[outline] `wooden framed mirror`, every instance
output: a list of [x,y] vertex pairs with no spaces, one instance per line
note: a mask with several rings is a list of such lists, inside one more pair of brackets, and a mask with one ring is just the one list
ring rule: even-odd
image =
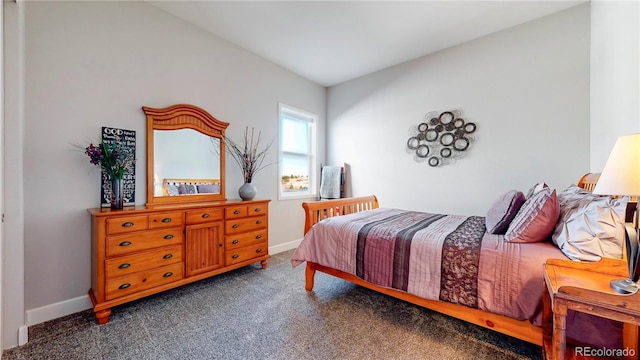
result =
[[147,205],[169,204],[225,200],[225,130],[229,124],[216,119],[206,111],[194,105],[178,104],[165,108],[142,107],[147,120]]

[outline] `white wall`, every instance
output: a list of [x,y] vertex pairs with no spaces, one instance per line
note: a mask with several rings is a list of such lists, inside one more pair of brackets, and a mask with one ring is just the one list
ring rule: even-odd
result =
[[0,302],[2,309],[2,344],[5,348],[17,345],[25,340],[19,341],[18,328],[25,329],[24,268],[24,237],[23,170],[22,150],[24,145],[24,71],[23,67],[24,35],[24,2],[3,1],[4,43],[4,132],[2,142],[4,155],[3,162],[4,188],[2,194],[4,210],[4,216],[2,242],[3,252],[2,267],[2,298]]
[[[328,94],[328,125],[327,156],[330,163],[345,163],[351,164],[353,195],[377,194],[382,206],[443,213],[484,215],[498,195],[513,188],[525,191],[537,181],[544,181],[555,187],[563,189],[589,170],[589,3],[512,28],[330,88]],[[431,168],[425,163],[417,163],[405,150],[409,128],[422,122],[425,114],[431,111],[441,112],[453,108],[461,109],[464,120],[477,123],[476,140],[464,158],[446,166]]]
[[[144,204],[146,199],[145,118],[140,106],[163,107],[178,103],[189,103],[202,107],[221,120],[231,123],[226,134],[238,138],[246,125],[261,130],[265,139],[277,138],[278,102],[283,102],[320,115],[321,138],[324,138],[326,89],[209,34],[150,5],[139,2],[26,2],[25,112],[24,129],[24,153],[21,145],[7,152],[7,158],[18,160],[19,178],[21,159],[24,155],[24,239],[18,234],[14,240],[18,248],[24,244],[24,303],[17,297],[3,305],[6,314],[24,314],[22,304],[27,311],[27,324],[31,324],[59,316],[87,306],[87,292],[90,287],[90,218],[86,209],[99,206],[99,170],[88,163],[87,157],[74,149],[71,143],[98,139],[101,126],[110,126],[136,130],[138,138],[136,204]],[[304,222],[300,201],[277,201],[278,176],[276,165],[267,168],[256,176],[254,184],[258,189],[258,197],[273,199],[270,208],[270,247],[278,249],[301,238]],[[227,198],[237,198],[237,189],[242,183],[242,175],[234,162],[227,162]],[[5,328],[8,335],[7,347],[15,345],[15,322]],[[19,139],[20,129],[7,127],[7,135],[13,145]],[[6,194],[21,193],[21,184],[7,182]],[[21,259],[20,251],[7,251],[6,260],[17,254]],[[13,208],[18,209],[21,201],[7,199]],[[276,161],[277,142],[270,157]]]
[[601,172],[617,138],[623,135],[640,132],[640,1],[604,1],[598,0],[591,2],[591,135],[591,156],[590,167],[592,172]]

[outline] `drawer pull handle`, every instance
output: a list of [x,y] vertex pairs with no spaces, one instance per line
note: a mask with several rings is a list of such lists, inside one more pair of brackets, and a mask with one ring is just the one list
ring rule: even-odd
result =
[[129,227],[134,226],[134,223],[132,222],[126,222],[121,225],[124,227]]
[[240,240],[236,239],[232,241],[232,244],[237,244],[240,242],[238,241]]
[[130,287],[132,285],[129,283],[125,283],[121,285],[120,284],[119,289],[125,289]]
[[172,221],[172,219],[170,218],[163,218],[161,221],[164,223],[168,223]]
[[203,215],[202,213],[202,218],[209,218],[210,216],[210,214],[208,213],[204,213]]
[[131,245],[132,243],[129,241],[124,241],[120,243],[119,246],[123,246],[122,247]]
[[232,213],[235,214],[240,214],[240,210],[236,210]]
[[239,227],[239,225],[237,224],[233,224],[232,227],[233,228],[235,229]]
[[259,239],[263,236],[259,235],[256,235],[255,238],[257,239]]
[[256,212],[260,212],[261,210],[261,208],[255,208],[254,211]]
[[262,222],[262,220],[258,220],[257,219],[256,224],[261,224]]
[[256,253],[259,253],[263,251],[261,250],[263,249],[259,248],[257,250],[256,248]]
[[169,259],[173,257],[173,255],[171,254],[167,254],[163,256],[163,259]]
[[163,277],[167,278],[173,275],[173,274],[172,272],[168,272],[164,274],[163,273]]
[[223,247],[223,243],[219,243],[218,247],[219,245],[219,247]]
[[231,257],[234,259],[240,258],[239,257],[239,255],[237,254],[235,254]]
[[174,238],[174,235],[170,234],[167,235],[166,236],[165,234],[164,239],[168,240]]
[[128,263],[124,263],[118,266],[120,267],[117,268],[121,269],[125,269],[130,267],[131,265]]

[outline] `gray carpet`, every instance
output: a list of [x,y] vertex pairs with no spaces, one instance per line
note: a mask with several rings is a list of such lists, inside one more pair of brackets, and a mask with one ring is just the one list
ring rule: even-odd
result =
[[505,336],[371,291],[324,274],[317,273],[314,293],[304,291],[304,264],[292,270],[289,260],[292,251],[274,255],[265,271],[256,264],[114,308],[108,325],[98,325],[89,310],[30,327],[28,345],[3,351],[3,359],[301,359],[540,359],[540,347]]

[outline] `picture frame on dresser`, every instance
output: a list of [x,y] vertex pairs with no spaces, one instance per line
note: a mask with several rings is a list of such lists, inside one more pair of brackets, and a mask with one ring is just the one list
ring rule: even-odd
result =
[[[224,146],[224,131],[229,124],[216,119],[203,109],[187,104],[180,104],[161,109],[143,107],[147,120],[147,204],[116,210],[101,208],[88,209],[91,219],[91,286],[89,294],[98,324],[107,324],[113,307],[154,294],[259,262],[263,270],[270,257],[268,249],[268,229],[269,199],[244,200],[229,200],[225,199]],[[162,192],[155,192],[158,161],[154,162],[154,131],[180,131],[185,129],[193,130],[204,136],[218,139],[219,149],[217,163],[220,167],[212,178],[195,178],[192,173],[180,174],[165,172],[172,179],[185,179],[204,184],[215,183],[217,192],[188,193],[170,196]]]

